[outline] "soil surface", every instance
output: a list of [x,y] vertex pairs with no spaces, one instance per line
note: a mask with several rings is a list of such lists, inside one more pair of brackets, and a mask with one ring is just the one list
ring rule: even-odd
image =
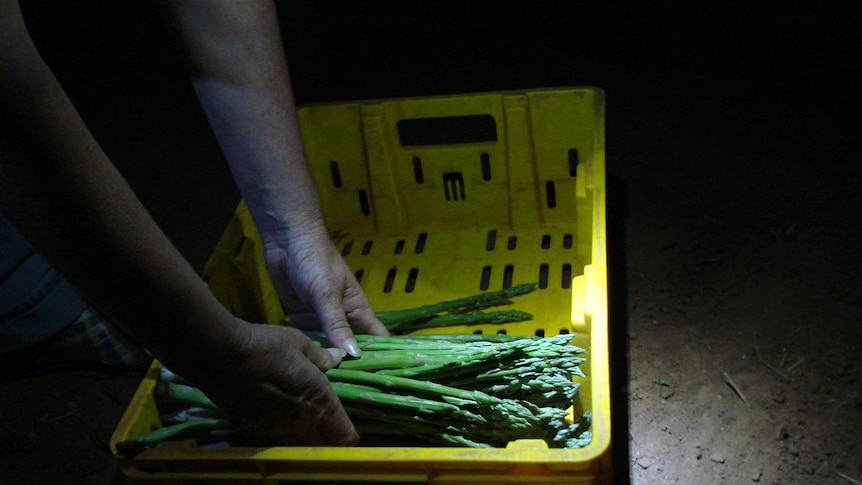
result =
[[[702,197],[679,190],[662,190],[663,196],[638,197],[635,193],[657,187],[633,189],[630,201],[643,201],[651,210],[633,209],[626,233],[628,240],[629,323],[628,330],[630,365],[629,387],[631,472],[634,483],[851,483],[860,477],[862,398],[860,391],[860,289],[858,229],[828,227],[814,214],[798,214],[793,221],[768,223],[734,213],[717,204],[704,204]],[[654,211],[676,214],[673,223]]]
[[[307,102],[567,85],[597,85],[606,89],[609,193],[614,430],[616,483],[855,484],[862,482],[862,228],[862,170],[852,128],[859,104],[857,62],[849,50],[853,13],[825,7],[813,12],[782,3],[782,10],[717,11],[719,7],[647,8],[615,12],[560,4],[553,14],[539,7],[511,11],[495,3],[500,22],[478,26],[427,6],[409,18],[380,6],[343,6],[336,12],[279,4],[286,15],[286,37],[299,102]],[[184,76],[150,7],[90,1],[71,7],[24,1],[34,36],[104,146],[178,247],[200,269],[238,199]],[[106,444],[140,379],[87,373],[65,373],[0,383],[0,484],[75,483],[124,484]],[[443,59],[430,48],[444,33],[453,38]],[[457,16],[477,19],[490,5],[479,1]],[[433,35],[395,21],[407,18],[436,26]],[[353,41],[337,48],[320,40],[324,33]],[[427,63],[434,61],[448,74],[440,77]],[[497,39],[498,45],[470,39],[474,37]],[[117,61],[122,69],[108,68],[105,59]],[[378,33],[385,28],[396,30],[388,37]],[[506,41],[520,31],[526,38]]]

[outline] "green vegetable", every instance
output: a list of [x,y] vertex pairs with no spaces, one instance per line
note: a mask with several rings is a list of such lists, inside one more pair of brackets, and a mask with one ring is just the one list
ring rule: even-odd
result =
[[[529,313],[513,311],[507,312],[491,312],[485,313],[476,311],[490,307],[511,304],[509,298],[522,295],[533,291],[538,287],[535,283],[519,285],[493,292],[489,292],[409,309],[378,312],[377,316],[384,325],[392,332],[409,332],[421,328],[426,328],[466,324],[489,323],[500,323],[527,320],[533,317]],[[471,315],[466,317],[455,317],[450,315],[466,314]],[[447,318],[441,318],[440,314],[445,314]]]
[[215,409],[215,404],[199,389],[187,384],[176,384],[172,382],[160,382],[156,387],[156,395],[164,401],[169,403],[174,406]]
[[[377,312],[376,316],[391,333],[408,333],[420,329],[446,327],[457,325],[498,324],[530,320],[534,316],[530,313],[516,310],[500,310],[484,312],[480,310],[492,307],[511,304],[510,298],[530,293],[538,287],[536,283],[528,283],[500,290],[408,309]],[[291,325],[292,321],[289,315],[284,318],[285,324]]]
[[[590,413],[586,412],[573,423],[568,422],[568,412],[579,389],[584,350],[572,344],[572,335],[566,334],[549,337],[473,334],[411,335],[388,336],[355,335],[362,353],[360,358],[343,360],[338,368],[327,370],[326,375],[358,431],[363,434],[410,435],[425,442],[453,446],[484,447],[502,447],[517,439],[543,439],[552,447],[580,448],[590,442]],[[205,395],[169,371],[164,371],[155,394],[171,412],[163,415],[163,423],[177,423],[117,445],[122,454],[133,454],[164,439],[183,439],[190,436],[203,440],[235,431]],[[481,311],[489,307],[513,303],[508,299],[534,291],[536,284],[528,284],[406,310],[379,312],[378,317],[394,334],[432,327],[520,321],[532,318],[529,313],[515,310]],[[306,332],[317,346],[332,346],[323,332]]]
[[176,406],[214,409],[217,406],[199,389],[186,384],[179,384],[172,382],[160,382],[156,387],[155,393],[157,397]]
[[419,413],[444,413],[458,411],[458,407],[447,403],[410,396],[391,394],[386,393],[372,387],[357,385],[335,381],[332,385],[340,399],[350,402],[389,407],[400,409],[407,409]]
[[153,431],[117,443],[116,448],[119,455],[131,457],[148,447],[154,446],[163,441],[188,439],[204,437],[208,432],[219,430],[224,431],[232,431],[236,429],[227,419],[204,419],[196,421],[185,422],[159,428]]
[[432,382],[376,373],[335,368],[326,372],[327,377],[333,382],[363,384],[389,390],[396,389],[409,392],[416,392],[422,394],[428,394],[441,397],[446,396],[459,398],[464,403],[494,403],[500,400],[479,391],[470,391],[446,386]]
[[[360,359],[344,361],[339,368],[327,371],[326,376],[334,383],[348,383],[359,386],[366,394],[364,402],[355,396],[344,400],[345,408],[361,433],[410,434],[437,443],[464,446],[500,447],[515,439],[544,438],[552,447],[582,446],[588,442],[589,415],[574,425],[567,423],[565,418],[579,387],[571,378],[582,374],[577,366],[583,362],[583,350],[570,344],[571,334],[545,338],[504,336],[493,342],[483,341],[479,335],[467,335],[379,337],[364,335],[357,339],[363,352]],[[373,392],[399,397],[398,406],[370,400]],[[374,364],[397,355],[401,357],[401,366],[385,369]],[[429,400],[438,402],[446,409],[444,413],[429,413]],[[410,397],[416,401],[401,401],[400,397]],[[354,364],[367,359],[367,364]]]
[[452,313],[424,318],[398,323],[391,323],[386,325],[391,332],[398,332],[413,331],[421,329],[461,325],[496,324],[524,321],[532,319],[532,314],[526,312],[515,310],[504,310],[498,311],[485,312],[475,311],[464,313]]

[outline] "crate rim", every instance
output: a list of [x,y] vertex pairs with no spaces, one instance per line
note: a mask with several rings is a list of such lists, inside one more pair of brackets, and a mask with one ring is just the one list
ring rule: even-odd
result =
[[390,102],[421,101],[431,98],[444,100],[479,96],[512,95],[520,95],[538,93],[584,91],[590,91],[595,93],[600,107],[602,107],[606,98],[606,91],[597,85],[586,84],[582,85],[558,85],[533,88],[511,89],[500,89],[496,90],[427,94],[416,94],[379,98],[339,99],[306,102],[296,105],[299,110],[310,108],[354,104],[360,105],[369,104],[377,104]]

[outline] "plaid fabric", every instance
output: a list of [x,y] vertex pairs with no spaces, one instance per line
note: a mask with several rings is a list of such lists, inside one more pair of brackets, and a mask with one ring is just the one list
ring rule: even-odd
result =
[[45,341],[31,347],[8,354],[0,355],[0,381],[25,378],[63,371],[93,371],[113,374],[142,375],[153,360],[150,354],[93,308],[87,308],[73,323],[56,335]]
[[144,350],[122,331],[108,321],[106,317],[92,308],[88,308],[80,315],[76,321],[53,338],[50,347],[54,353],[68,355],[79,362],[88,362],[98,365],[124,365],[129,366],[148,365],[151,359]]

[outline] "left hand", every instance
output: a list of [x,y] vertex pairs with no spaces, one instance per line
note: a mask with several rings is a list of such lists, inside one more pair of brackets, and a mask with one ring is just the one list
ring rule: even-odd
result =
[[202,389],[241,429],[251,442],[263,445],[355,445],[360,438],[324,372],[338,365],[343,355],[315,345],[297,329],[274,325],[252,324],[230,317],[235,321],[231,338],[219,341],[220,349],[203,356],[195,356],[185,376]]

